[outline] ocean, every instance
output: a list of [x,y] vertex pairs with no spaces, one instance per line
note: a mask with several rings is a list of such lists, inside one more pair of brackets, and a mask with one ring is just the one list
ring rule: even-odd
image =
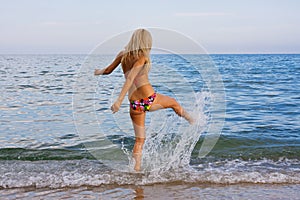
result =
[[7,199],[81,199],[265,199],[300,199],[300,54],[261,54],[209,55],[209,65],[202,55],[184,55],[156,54],[151,56],[152,66],[149,78],[156,91],[173,97],[197,119],[196,125],[190,125],[170,110],[163,110],[147,113],[146,126],[147,137],[144,151],[142,171],[136,174],[132,169],[133,165],[131,154],[134,142],[134,134],[128,112],[128,101],[125,99],[119,112],[113,115],[109,109],[122,87],[125,80],[119,67],[111,75],[95,77],[93,69],[105,67],[115,57],[109,55],[101,56],[89,60],[86,55],[0,55],[0,89],[1,93],[0,116],[0,199]]

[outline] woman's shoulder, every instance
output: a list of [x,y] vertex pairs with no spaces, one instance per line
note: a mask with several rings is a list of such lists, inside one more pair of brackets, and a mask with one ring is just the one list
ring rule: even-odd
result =
[[125,58],[126,61],[123,63],[121,63],[125,65],[134,66],[136,64],[140,64],[140,65],[142,64],[143,65],[149,62],[149,57],[148,59],[145,55],[141,55],[135,56],[131,54],[128,55],[125,50],[121,51],[120,51],[117,57],[120,57],[122,61],[122,58]]

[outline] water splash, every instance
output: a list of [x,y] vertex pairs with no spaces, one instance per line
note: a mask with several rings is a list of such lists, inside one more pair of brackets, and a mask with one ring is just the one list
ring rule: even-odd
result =
[[[167,114],[166,110],[153,113],[155,121],[152,120],[147,130],[147,134],[148,138],[146,140],[143,152],[143,161],[142,168],[146,171],[167,170],[181,168],[185,168],[189,166],[191,155],[192,152],[201,135],[205,132],[209,117],[209,113],[206,108],[209,106],[210,92],[198,92],[189,100],[194,103],[189,105],[191,105],[192,110],[187,109],[196,121],[193,125],[189,125],[184,119],[179,117],[173,112],[168,116],[163,115],[163,113]],[[160,122],[165,121],[163,124]]]

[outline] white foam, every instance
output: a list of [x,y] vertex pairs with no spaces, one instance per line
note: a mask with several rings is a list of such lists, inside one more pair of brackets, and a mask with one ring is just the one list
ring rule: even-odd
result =
[[159,183],[170,183],[179,181],[189,183],[204,183],[227,184],[250,183],[269,183],[300,184],[300,161],[284,159],[283,161],[274,161],[265,159],[258,161],[245,161],[237,160],[208,163],[192,167],[162,169],[144,173],[128,173],[117,171],[113,171],[97,161],[89,160],[55,161],[0,161],[0,187],[5,188],[10,188],[31,187],[42,188],[46,187],[53,188],[69,187],[90,186],[97,186],[111,184],[138,185],[143,185]]

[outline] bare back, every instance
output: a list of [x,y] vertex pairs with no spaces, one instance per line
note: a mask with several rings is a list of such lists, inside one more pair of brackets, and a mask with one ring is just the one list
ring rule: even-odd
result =
[[[128,92],[128,96],[129,100],[138,100],[143,98],[148,97],[154,93],[154,90],[151,85],[148,78],[148,71],[145,64],[146,64],[145,62],[143,68],[135,78]],[[138,59],[131,59],[126,62],[126,64],[122,62],[122,68],[126,79],[127,77],[127,76],[130,71],[137,60]]]

